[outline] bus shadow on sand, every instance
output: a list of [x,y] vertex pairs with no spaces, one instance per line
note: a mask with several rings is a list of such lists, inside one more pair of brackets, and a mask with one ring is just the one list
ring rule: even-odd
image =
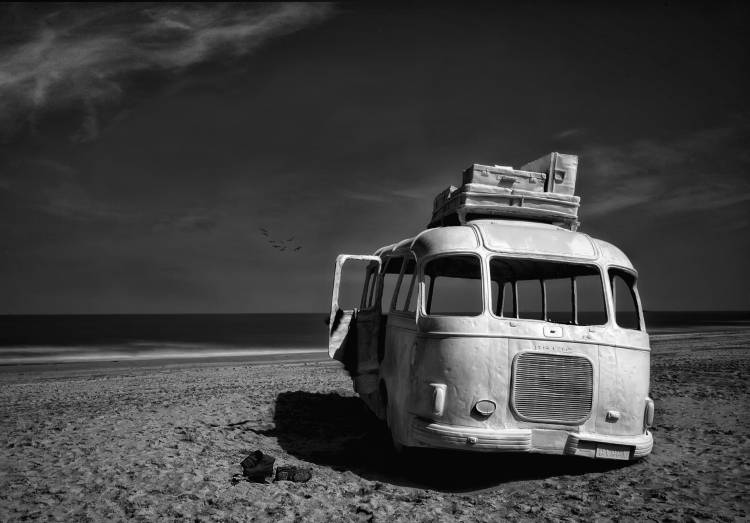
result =
[[267,431],[267,435],[276,437],[280,446],[289,454],[301,460],[343,471],[350,471],[369,480],[415,487],[455,492],[470,491],[499,485],[508,482],[550,478],[558,476],[604,472],[627,466],[628,462],[602,461],[576,457],[502,453],[494,454],[425,449],[418,449],[403,456],[397,455],[392,449],[385,424],[376,418],[359,398],[331,393],[314,393],[299,391],[279,393],[276,401],[274,418],[275,428]]

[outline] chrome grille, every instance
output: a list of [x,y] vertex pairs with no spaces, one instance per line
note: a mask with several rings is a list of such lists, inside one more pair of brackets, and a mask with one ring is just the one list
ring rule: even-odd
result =
[[592,408],[593,368],[591,362],[586,358],[575,356],[525,352],[515,358],[512,391],[512,405],[517,414],[528,421],[568,424],[580,423],[588,417]]

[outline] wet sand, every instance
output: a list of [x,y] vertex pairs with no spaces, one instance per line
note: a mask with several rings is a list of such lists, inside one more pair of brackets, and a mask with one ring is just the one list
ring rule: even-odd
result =
[[[653,335],[652,395],[656,403],[655,450],[647,459],[629,464],[537,455],[477,455],[439,451],[418,452],[410,461],[397,458],[390,452],[384,431],[352,393],[349,380],[337,363],[325,361],[257,361],[163,362],[138,365],[120,364],[31,366],[0,369],[0,521],[25,519],[98,520],[108,519],[297,520],[431,521],[520,519],[703,520],[747,520],[750,495],[750,330],[703,331]],[[314,478],[307,483],[250,483],[241,479],[239,461],[256,448],[277,457],[277,465],[311,466]]]

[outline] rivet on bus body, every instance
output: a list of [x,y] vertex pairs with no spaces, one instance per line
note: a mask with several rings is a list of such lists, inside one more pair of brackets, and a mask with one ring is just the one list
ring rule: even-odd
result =
[[467,444],[472,445],[476,444],[478,440],[477,441],[477,437],[472,436],[468,436],[470,437],[467,437],[466,442]]
[[446,388],[447,388],[445,384],[435,383],[431,383],[433,398],[433,410],[432,414],[435,416],[442,416],[444,411],[445,403]]

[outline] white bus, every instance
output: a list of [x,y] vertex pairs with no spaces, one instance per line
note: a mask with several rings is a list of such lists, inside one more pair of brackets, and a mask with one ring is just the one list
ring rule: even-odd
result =
[[[378,417],[386,421],[396,450],[408,447],[448,448],[482,452],[530,452],[628,460],[639,459],[651,453],[654,404],[649,397],[650,349],[636,283],[638,274],[623,252],[611,244],[556,225],[517,220],[476,219],[462,225],[433,227],[401,242],[378,249],[373,255],[339,255],[336,261],[329,325],[329,355],[343,363],[353,380],[354,389]],[[342,278],[354,264],[351,259],[365,265],[363,291],[356,306],[338,305]]]

